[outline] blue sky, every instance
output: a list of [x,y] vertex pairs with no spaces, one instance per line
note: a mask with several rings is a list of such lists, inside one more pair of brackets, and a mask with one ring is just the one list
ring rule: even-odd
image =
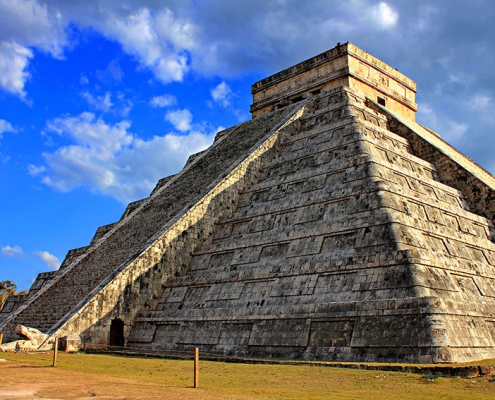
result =
[[0,0],[0,209],[0,280],[12,279],[20,290],[28,289],[37,273],[57,269],[69,249],[86,246],[99,226],[118,221],[128,202],[148,196],[157,180],[181,170],[189,154],[205,149],[219,130],[249,119],[250,87],[253,82],[334,47],[337,43],[350,41],[417,81],[418,121],[431,128],[490,172],[495,174],[495,67],[495,2],[443,0],[351,0],[347,1],[251,0],[222,1],[98,0],[75,1],[57,0]]

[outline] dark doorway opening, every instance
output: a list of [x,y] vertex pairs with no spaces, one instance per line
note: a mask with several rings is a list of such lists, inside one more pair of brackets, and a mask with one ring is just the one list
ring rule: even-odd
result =
[[124,346],[124,322],[120,319],[115,319],[111,321],[110,332],[110,346]]

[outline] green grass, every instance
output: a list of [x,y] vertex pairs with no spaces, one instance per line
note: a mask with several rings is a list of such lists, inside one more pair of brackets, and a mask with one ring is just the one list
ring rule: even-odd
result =
[[[495,384],[491,377],[471,379],[447,378],[426,379],[417,374],[307,366],[238,364],[231,363],[200,361],[200,390],[191,389],[193,377],[193,362],[189,361],[93,354],[72,354],[58,353],[58,368],[50,368],[53,354],[17,354],[1,353],[0,357],[16,363],[0,363],[0,384],[8,381],[7,375],[1,370],[7,365],[19,367],[9,370],[29,374],[31,370],[40,380],[44,371],[60,376],[64,373],[71,373],[74,380],[80,379],[83,388],[85,382],[102,382],[110,392],[113,384],[119,391],[127,385],[131,388],[140,387],[144,398],[144,391],[156,389],[185,391],[192,398],[200,394],[204,398],[304,399],[475,399],[479,400],[495,398]],[[75,398],[65,396],[59,391],[56,398]],[[132,396],[129,388],[128,398],[141,398]],[[56,394],[47,392],[47,396]]]

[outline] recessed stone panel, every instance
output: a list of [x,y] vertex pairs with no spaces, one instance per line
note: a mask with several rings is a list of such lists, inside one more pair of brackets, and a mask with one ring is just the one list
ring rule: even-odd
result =
[[352,335],[354,328],[354,320],[334,320],[332,321],[315,321],[311,322],[309,345],[311,347],[346,347],[350,346]]
[[289,243],[282,243],[271,246],[264,246],[261,252],[260,258],[264,260],[285,258],[287,254],[287,252],[289,248]]
[[447,226],[455,232],[459,232],[461,230],[459,222],[456,216],[451,214],[445,213],[444,212],[444,216],[443,216]]
[[495,278],[481,277],[474,277],[475,280],[477,288],[479,289],[483,296],[485,296],[495,298]]
[[231,236],[232,232],[232,225],[230,224],[222,224],[218,226],[217,226],[215,230],[214,236],[214,240],[223,239]]
[[221,333],[221,323],[215,322],[192,321],[181,323],[176,337],[174,342],[189,345],[218,345]]
[[230,300],[234,300],[239,299],[241,294],[243,290],[243,282],[236,282],[228,285],[221,283],[216,284],[211,286],[209,291],[205,295],[205,300],[210,301]]
[[327,204],[313,204],[299,209],[297,217],[293,223],[300,224],[322,220],[323,216],[327,209]]
[[342,250],[347,250],[351,251],[354,250],[354,246],[356,241],[357,234],[358,233],[355,231],[342,234],[336,234],[331,236],[327,236],[324,238],[321,250],[322,253],[335,252]]
[[153,342],[165,346],[169,346],[173,343],[176,343],[178,334],[180,328],[180,324],[176,323],[172,323],[170,324],[159,324],[155,325],[156,327],[156,332],[153,338]]
[[345,293],[352,292],[353,288],[359,290],[361,287],[355,286],[357,277],[357,273],[353,272],[351,273],[345,273],[322,275],[319,276],[316,285],[315,283],[314,294],[317,295],[331,295],[324,297],[331,299],[334,293]]
[[478,296],[483,293],[481,293],[472,277],[463,275],[451,274],[452,278],[456,283],[459,289],[459,291],[466,299],[473,298],[473,296]]
[[154,340],[155,334],[156,328],[157,330],[157,325],[153,323],[142,323],[135,326],[131,334],[128,339],[129,342],[138,343],[150,343]]
[[306,347],[308,343],[310,323],[305,319],[277,319],[275,320],[268,320],[256,322],[253,327],[252,333],[249,341],[249,345],[254,346],[297,346]]
[[272,229],[274,225],[275,219],[276,218],[272,215],[261,215],[263,216],[256,217],[252,219],[249,225],[249,232],[251,233],[255,232],[266,231]]
[[349,207],[350,200],[351,199],[347,198],[346,199],[342,199],[338,201],[332,202],[326,204],[326,210],[324,214],[323,219],[325,221],[330,221],[337,218],[341,217],[343,214]]
[[171,303],[182,302],[187,292],[188,288],[187,286],[182,286],[174,287],[176,286],[172,287],[167,287],[164,292],[162,296],[162,297],[166,303]]
[[252,301],[258,299],[262,299],[269,296],[275,281],[274,279],[268,279],[266,280],[261,280],[249,282],[244,282],[243,289],[240,297],[247,300]]
[[234,251],[229,251],[231,252],[219,253],[213,254],[210,256],[209,267],[213,269],[216,268],[226,268],[230,265],[232,261],[234,256]]
[[221,332],[219,342],[219,346],[230,346],[234,349],[242,348],[248,346],[252,329],[253,327],[253,323],[236,323],[224,322],[221,327]]
[[272,287],[270,294],[271,297],[290,296],[296,296],[309,295],[313,293],[316,282],[318,279],[318,275],[314,274],[315,275],[307,275],[293,276],[281,278],[278,279],[273,282]]
[[233,257],[231,264],[235,265],[240,264],[253,263],[258,261],[260,256],[261,249],[259,248],[249,248],[245,247],[247,248],[241,248],[236,250]]
[[300,239],[298,239],[292,242],[287,253],[287,258],[299,256],[303,256],[307,255],[320,253],[324,236],[314,236]]

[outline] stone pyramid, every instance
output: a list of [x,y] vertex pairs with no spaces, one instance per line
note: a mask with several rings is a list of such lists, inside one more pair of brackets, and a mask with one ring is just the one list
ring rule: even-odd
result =
[[442,140],[438,134],[414,122],[416,85],[409,78],[348,42],[252,85],[253,91],[252,120],[219,133],[210,149],[191,157],[180,174],[160,180],[149,198],[130,204],[119,222],[99,228],[90,246],[70,251],[59,272],[41,275],[23,303],[4,310],[0,329],[8,340],[15,340],[14,327],[20,323],[54,336],[79,334],[86,349],[104,349],[113,344],[144,351],[189,350],[198,346],[203,352],[247,356],[368,361],[456,362],[495,357],[495,252],[493,220],[495,213],[495,178]]

